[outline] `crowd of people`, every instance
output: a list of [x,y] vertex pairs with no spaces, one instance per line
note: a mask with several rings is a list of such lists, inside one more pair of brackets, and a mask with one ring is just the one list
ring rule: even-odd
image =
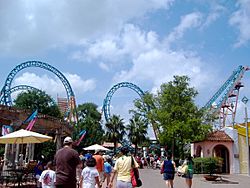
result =
[[160,169],[163,176],[163,180],[166,181],[166,186],[169,188],[173,188],[175,174],[184,178],[185,180],[186,186],[187,188],[191,188],[192,186],[193,172],[193,161],[191,156],[187,156],[183,163],[177,168],[175,163],[172,159],[172,157],[169,153],[166,158],[156,155],[150,154],[145,157],[141,157],[137,156],[135,157],[137,162],[138,163],[140,168],[147,168]]
[[59,149],[56,153],[54,161],[49,161],[45,167],[40,163],[38,162],[35,168],[35,175],[37,179],[37,187],[48,188],[77,188],[75,187],[84,188],[101,188],[104,182],[106,186],[110,188],[113,187],[114,180],[116,179],[116,187],[121,188],[132,188],[130,173],[132,166],[132,158],[134,161],[134,167],[138,168],[139,166],[135,158],[130,156],[128,148],[124,147],[121,150],[115,162],[111,157],[107,155],[103,155],[101,151],[97,150],[93,153],[86,153],[84,156],[82,152],[80,154],[72,148],[73,144],[73,141],[71,137],[66,137],[63,142],[63,148]]
[[132,188],[131,177],[130,172],[132,168],[160,168],[163,175],[163,180],[166,181],[166,186],[169,188],[173,188],[175,173],[185,178],[186,182],[187,188],[191,188],[192,184],[193,170],[193,163],[191,157],[187,157],[183,165],[178,168],[177,167],[169,154],[166,159],[155,155],[149,155],[145,157],[141,157],[137,156],[133,157],[130,153],[128,147],[122,147],[119,154],[115,159],[115,160],[108,155],[104,155],[101,151],[97,150],[93,153],[88,153],[84,154],[81,152],[80,154],[72,148],[73,141],[71,137],[66,137],[63,142],[63,148],[57,151],[55,157],[55,161],[49,161],[45,167],[44,167],[38,163],[35,169],[37,181],[37,187],[48,188],[102,188],[105,182],[106,188],[111,188],[114,186],[114,182],[116,179],[116,188]]

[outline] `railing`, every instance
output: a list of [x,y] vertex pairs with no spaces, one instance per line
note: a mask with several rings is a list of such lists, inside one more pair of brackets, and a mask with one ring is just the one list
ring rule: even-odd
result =
[[3,170],[0,175],[0,187],[24,187],[29,186],[36,185],[36,179],[33,171],[27,171],[27,169],[6,169],[8,170]]

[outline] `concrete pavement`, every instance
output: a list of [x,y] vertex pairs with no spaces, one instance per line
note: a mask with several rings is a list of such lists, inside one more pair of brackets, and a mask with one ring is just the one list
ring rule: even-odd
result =
[[[192,188],[250,188],[250,177],[245,175],[221,175],[222,179],[215,182],[206,181],[203,176],[204,175],[196,175],[195,173],[193,180],[193,184]],[[142,187],[140,188],[167,188],[167,187],[164,180],[163,179],[159,169],[155,170],[151,169],[144,168],[146,169],[140,169],[140,177],[143,183]],[[186,188],[185,179],[181,177],[175,176],[174,183],[174,188]],[[106,181],[103,185],[103,188],[106,188]],[[114,188],[115,188],[115,181],[114,183]]]
[[[224,188],[222,187],[229,188],[246,188],[250,187],[250,177],[245,175],[222,175],[222,179],[215,182],[210,182],[205,180],[202,175],[194,175],[192,188]],[[143,184],[142,188],[165,188],[167,187],[161,175],[159,170],[147,169],[141,169],[140,172],[140,176],[143,182]],[[174,188],[186,188],[185,179],[181,177],[175,176],[174,184]]]

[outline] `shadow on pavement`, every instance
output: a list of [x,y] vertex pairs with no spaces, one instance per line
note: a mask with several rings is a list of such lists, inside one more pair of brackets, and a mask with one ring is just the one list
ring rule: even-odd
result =
[[212,184],[239,184],[239,182],[235,181],[230,181],[232,180],[224,179],[221,175],[220,179],[213,181]]

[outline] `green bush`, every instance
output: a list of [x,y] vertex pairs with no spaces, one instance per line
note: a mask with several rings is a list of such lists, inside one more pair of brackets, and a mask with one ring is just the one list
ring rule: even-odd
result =
[[1,145],[0,148],[0,156],[3,156],[5,151],[5,145]]
[[194,173],[199,174],[209,174],[211,175],[215,173],[221,173],[222,167],[222,165],[223,159],[218,157],[209,157],[205,158],[195,158],[193,159],[194,163]]

